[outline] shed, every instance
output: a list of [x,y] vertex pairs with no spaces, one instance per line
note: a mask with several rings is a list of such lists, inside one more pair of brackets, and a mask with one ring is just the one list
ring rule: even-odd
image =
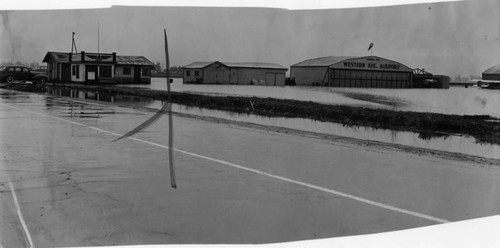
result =
[[183,67],[183,82],[186,83],[209,84],[232,84],[249,85],[253,84],[266,85],[285,85],[285,75],[287,68],[278,64],[266,63],[244,62],[235,63],[231,62],[225,62],[214,61],[210,62],[194,62]]

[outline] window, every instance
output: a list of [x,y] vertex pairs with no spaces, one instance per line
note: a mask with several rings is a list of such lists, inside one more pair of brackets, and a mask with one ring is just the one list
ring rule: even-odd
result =
[[21,72],[23,70],[20,68],[15,68],[16,73],[17,72]]
[[198,77],[200,73],[197,69],[194,74],[195,74],[195,77]]
[[79,67],[80,69],[79,65],[76,65],[74,66],[76,78],[78,79],[79,77],[79,73],[80,75],[79,71]]
[[123,75],[131,75],[131,68],[129,67],[124,67],[123,70]]
[[100,66],[100,70],[99,75],[101,77],[108,77],[108,78],[112,76],[111,70],[111,66]]
[[76,74],[76,67],[74,64],[72,67],[72,75],[75,76]]
[[22,68],[23,72],[29,72],[29,69],[25,68]]
[[151,70],[148,68],[143,68],[142,71],[142,75],[145,76],[151,76]]
[[191,76],[191,71],[190,70],[186,70],[186,76],[189,77]]

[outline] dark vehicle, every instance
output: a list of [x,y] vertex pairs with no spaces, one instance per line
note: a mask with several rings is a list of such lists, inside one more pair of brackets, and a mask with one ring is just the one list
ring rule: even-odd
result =
[[11,83],[15,81],[30,81],[34,83],[45,83],[47,80],[47,76],[43,74],[41,74],[33,73],[28,67],[20,66],[3,66],[1,67],[0,68],[0,82]]

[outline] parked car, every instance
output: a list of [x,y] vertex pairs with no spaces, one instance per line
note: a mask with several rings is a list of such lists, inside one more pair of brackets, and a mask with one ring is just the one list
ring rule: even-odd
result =
[[0,68],[0,82],[11,83],[15,81],[30,81],[34,83],[43,83],[47,82],[47,76],[43,74],[35,73],[32,72],[28,67],[20,66],[3,66],[1,67]]

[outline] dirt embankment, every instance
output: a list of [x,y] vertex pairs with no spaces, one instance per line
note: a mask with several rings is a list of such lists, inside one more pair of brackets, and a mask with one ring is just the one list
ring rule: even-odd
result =
[[[347,126],[365,126],[385,129],[416,132],[423,138],[427,138],[452,134],[461,134],[473,136],[479,142],[500,144],[500,119],[485,115],[453,115],[389,110],[337,105],[331,105],[307,101],[291,100],[268,98],[230,96],[219,96],[180,92],[172,92],[172,99],[173,103],[197,107],[241,113],[253,114],[270,117],[284,117],[307,118],[327,122],[340,123]],[[143,96],[161,100],[167,99],[167,91],[140,88],[108,86],[72,85],[59,85],[55,87],[62,87],[116,94]]]

